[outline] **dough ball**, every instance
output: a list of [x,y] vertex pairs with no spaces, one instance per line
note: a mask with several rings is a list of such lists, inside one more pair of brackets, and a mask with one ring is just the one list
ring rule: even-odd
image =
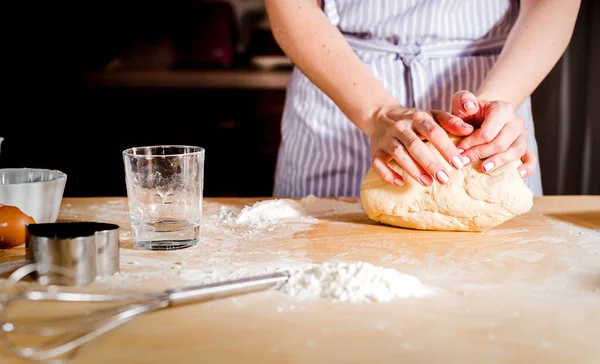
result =
[[[449,173],[450,181],[444,186],[436,181],[429,187],[424,187],[410,176],[393,160],[387,164],[405,178],[404,186],[391,185],[383,180],[370,168],[362,180],[360,196],[363,207],[370,219],[389,225],[400,227],[424,230],[473,231],[485,231],[501,224],[510,219],[530,211],[533,205],[533,194],[517,171],[521,161],[517,160],[504,165],[487,174],[480,171],[481,161],[475,162],[458,171],[450,166],[432,144],[426,142],[427,146],[441,162]],[[450,136],[455,144],[461,140],[457,137]]]

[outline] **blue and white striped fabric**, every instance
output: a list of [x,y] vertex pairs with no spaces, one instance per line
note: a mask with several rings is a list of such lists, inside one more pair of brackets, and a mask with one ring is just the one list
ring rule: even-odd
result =
[[[324,11],[332,23],[338,27],[358,55],[388,91],[404,106],[428,109],[450,110],[451,95],[462,89],[476,91],[494,64],[518,14],[518,0],[324,0]],[[311,194],[318,196],[359,196],[362,179],[371,164],[369,141],[363,133],[343,115],[334,103],[305,77],[299,69],[294,69],[288,88],[281,129],[282,137],[277,163],[274,191],[274,197],[302,197]],[[516,112],[524,119],[529,130],[529,148],[538,155],[529,97]],[[536,196],[543,195],[539,166],[534,174],[525,180]]]

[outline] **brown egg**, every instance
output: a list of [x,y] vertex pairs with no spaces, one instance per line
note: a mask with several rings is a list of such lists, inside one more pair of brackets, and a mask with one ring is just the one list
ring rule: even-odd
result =
[[7,249],[22,245],[25,243],[26,237],[26,225],[29,224],[35,223],[34,219],[21,211],[18,207],[7,205],[0,205],[0,249]]

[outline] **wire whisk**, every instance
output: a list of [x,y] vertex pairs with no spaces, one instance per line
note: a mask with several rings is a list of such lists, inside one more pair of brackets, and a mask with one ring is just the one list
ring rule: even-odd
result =
[[[26,277],[37,271],[50,271],[62,274],[72,274],[63,268],[32,263],[15,270],[4,282],[5,292],[0,297],[0,333],[7,347],[17,356],[29,360],[63,362],[72,358],[79,347],[143,314],[176,305],[194,303],[281,287],[289,278],[289,272],[281,272],[216,283],[172,289],[157,293],[114,294],[58,292],[35,290],[14,290],[15,286]],[[94,310],[85,314],[77,314],[20,322],[8,319],[7,311],[18,303],[42,301],[117,304],[115,306]],[[19,334],[34,335],[40,338],[50,338],[39,345],[19,345],[10,336]],[[55,359],[64,355],[64,359]]]

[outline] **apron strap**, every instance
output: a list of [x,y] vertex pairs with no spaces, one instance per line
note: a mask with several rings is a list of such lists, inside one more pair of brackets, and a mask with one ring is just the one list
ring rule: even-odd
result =
[[352,48],[357,51],[376,52],[380,52],[386,54],[395,54],[397,58],[401,60],[410,73],[409,98],[414,106],[420,108],[427,108],[423,101],[429,87],[431,79],[430,75],[431,73],[429,60],[433,59],[448,58],[454,58],[484,54],[499,54],[506,41],[506,37],[501,37],[485,39],[474,41],[456,41],[443,43],[423,44],[416,43],[404,45],[397,45],[391,42],[381,39],[369,39],[356,35],[344,33],[344,37]]

